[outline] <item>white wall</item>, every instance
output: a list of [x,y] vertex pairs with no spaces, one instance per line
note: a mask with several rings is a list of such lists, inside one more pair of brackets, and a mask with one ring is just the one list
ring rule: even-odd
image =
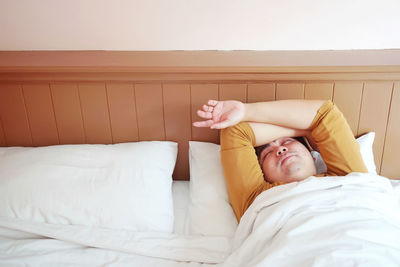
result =
[[400,48],[400,0],[393,0],[237,0],[62,0],[0,0],[0,50],[323,50]]

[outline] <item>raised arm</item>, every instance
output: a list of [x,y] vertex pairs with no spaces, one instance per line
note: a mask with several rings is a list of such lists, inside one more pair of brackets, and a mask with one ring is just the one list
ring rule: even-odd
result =
[[245,104],[244,121],[267,123],[295,129],[305,130],[309,128],[319,109],[324,103],[326,101],[316,100],[283,100],[281,101],[259,102],[257,103]]
[[236,125],[238,123],[244,121],[248,122],[252,129],[256,139],[254,146],[262,145],[270,142],[278,138],[288,136],[294,137],[299,136],[311,136],[308,130],[318,110],[324,102],[320,100],[288,100],[265,102],[251,103],[247,104],[237,101],[223,101],[209,100],[207,105],[203,105],[202,110],[198,110],[197,114],[202,118],[206,119],[205,121],[195,122],[193,125],[197,127],[209,127],[213,129],[221,129]]
[[193,126],[200,127],[209,127],[213,129],[220,129],[232,126],[242,121],[266,123],[282,126],[288,128],[302,129],[304,130],[309,128],[317,112],[325,101],[319,100],[288,100],[252,103],[245,104],[239,101],[230,100],[228,101],[223,101],[209,100],[207,105],[203,105],[202,110],[198,110],[197,114],[207,120],[199,122],[195,122]]

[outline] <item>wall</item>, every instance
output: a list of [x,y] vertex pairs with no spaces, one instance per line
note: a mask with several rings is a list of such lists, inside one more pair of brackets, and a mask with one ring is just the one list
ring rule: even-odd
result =
[[381,49],[400,48],[400,35],[397,30],[400,23],[399,9],[400,5],[397,0],[383,0],[379,1],[361,0],[346,1],[286,0],[279,1],[265,0],[249,0],[245,1],[233,0],[118,0],[114,1],[96,0],[66,0],[62,1],[48,0],[35,1],[31,0],[0,0],[0,50],[330,50],[353,49]]

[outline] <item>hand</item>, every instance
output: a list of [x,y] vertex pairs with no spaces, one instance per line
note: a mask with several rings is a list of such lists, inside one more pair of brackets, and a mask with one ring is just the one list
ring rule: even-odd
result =
[[194,121],[193,126],[198,127],[209,127],[212,129],[221,129],[229,127],[235,125],[243,120],[245,113],[245,106],[242,102],[238,101],[231,100],[227,101],[223,101],[209,100],[207,104],[202,106],[202,110],[197,111],[198,116],[208,120],[195,122]]

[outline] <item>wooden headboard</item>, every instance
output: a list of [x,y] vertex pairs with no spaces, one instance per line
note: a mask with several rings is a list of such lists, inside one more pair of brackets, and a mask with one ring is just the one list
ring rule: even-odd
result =
[[374,151],[377,170],[381,175],[396,179],[400,178],[400,164],[397,154],[400,148],[400,50],[387,51],[366,51],[362,53],[354,51],[284,52],[124,52],[87,51],[65,52],[60,51],[14,52],[0,52],[0,146],[42,146],[60,144],[104,144],[148,140],[173,140],[179,143],[178,162],[173,176],[177,180],[189,178],[188,157],[188,141],[193,140],[219,143],[219,133],[215,130],[193,128],[190,123],[198,119],[195,112],[208,99],[235,99],[246,102],[299,98],[304,99],[332,99],[343,112],[356,136],[372,131],[376,132]]

